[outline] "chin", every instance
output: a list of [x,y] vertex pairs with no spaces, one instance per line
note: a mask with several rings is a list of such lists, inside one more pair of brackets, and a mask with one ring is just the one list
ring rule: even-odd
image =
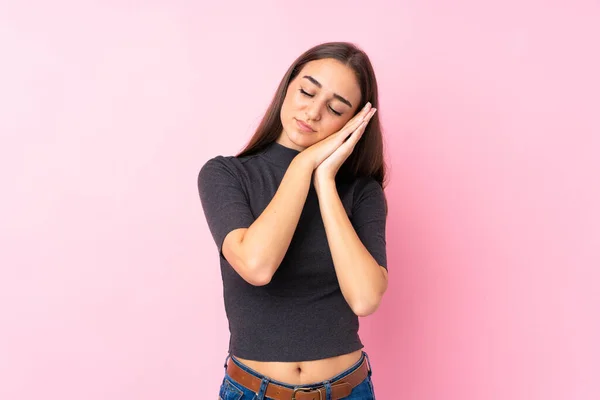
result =
[[308,133],[301,132],[295,129],[287,130],[283,133],[287,136],[287,139],[295,145],[304,149],[312,145],[317,142],[316,137],[316,133]]

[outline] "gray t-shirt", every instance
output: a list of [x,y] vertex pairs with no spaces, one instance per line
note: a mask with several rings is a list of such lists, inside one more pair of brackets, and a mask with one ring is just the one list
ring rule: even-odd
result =
[[[298,151],[274,142],[260,152],[246,157],[216,156],[203,165],[198,176],[198,186],[202,207],[211,233],[217,246],[223,282],[224,304],[229,323],[230,337],[229,350],[234,356],[260,361],[279,361],[286,362],[315,360],[341,355],[363,348],[358,332],[359,322],[341,293],[318,204],[318,198],[312,183],[291,243],[285,256],[269,284],[262,286],[253,286],[240,277],[224,257],[221,250],[225,236],[234,229],[249,227],[270,203],[288,167]],[[385,232],[387,211],[383,189],[373,178],[343,178],[336,180],[339,195],[352,224],[362,242],[378,263],[387,269]]]

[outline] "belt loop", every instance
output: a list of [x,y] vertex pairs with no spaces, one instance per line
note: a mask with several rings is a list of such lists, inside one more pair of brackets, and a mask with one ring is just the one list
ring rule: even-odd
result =
[[323,400],[332,400],[332,390],[331,385],[329,380],[327,380],[323,382],[323,383],[325,387],[326,394],[326,398]]
[[363,350],[363,354],[364,354],[368,364],[368,376],[370,377],[372,375],[372,371],[370,362],[368,354],[364,351]]
[[263,377],[261,381],[261,385],[259,391],[256,396],[256,400],[265,400],[266,398],[266,393],[270,380],[268,377]]
[[226,359],[224,363],[224,367],[225,371],[227,371],[228,361],[231,356],[230,352],[229,354],[228,352]]

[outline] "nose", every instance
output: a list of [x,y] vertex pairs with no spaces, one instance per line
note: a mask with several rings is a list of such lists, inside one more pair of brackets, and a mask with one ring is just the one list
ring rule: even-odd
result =
[[312,101],[306,108],[306,116],[307,120],[311,120],[316,121],[320,119],[320,104],[316,101]]

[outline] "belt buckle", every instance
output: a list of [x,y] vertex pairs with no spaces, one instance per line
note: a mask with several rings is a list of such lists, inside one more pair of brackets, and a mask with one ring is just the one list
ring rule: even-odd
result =
[[319,400],[322,400],[322,396],[321,391],[318,390],[318,389],[300,388],[296,388],[295,390],[294,388],[292,395],[292,399],[290,400],[297,400],[296,397],[295,398],[297,392],[308,392],[316,390],[318,391],[319,395]]

